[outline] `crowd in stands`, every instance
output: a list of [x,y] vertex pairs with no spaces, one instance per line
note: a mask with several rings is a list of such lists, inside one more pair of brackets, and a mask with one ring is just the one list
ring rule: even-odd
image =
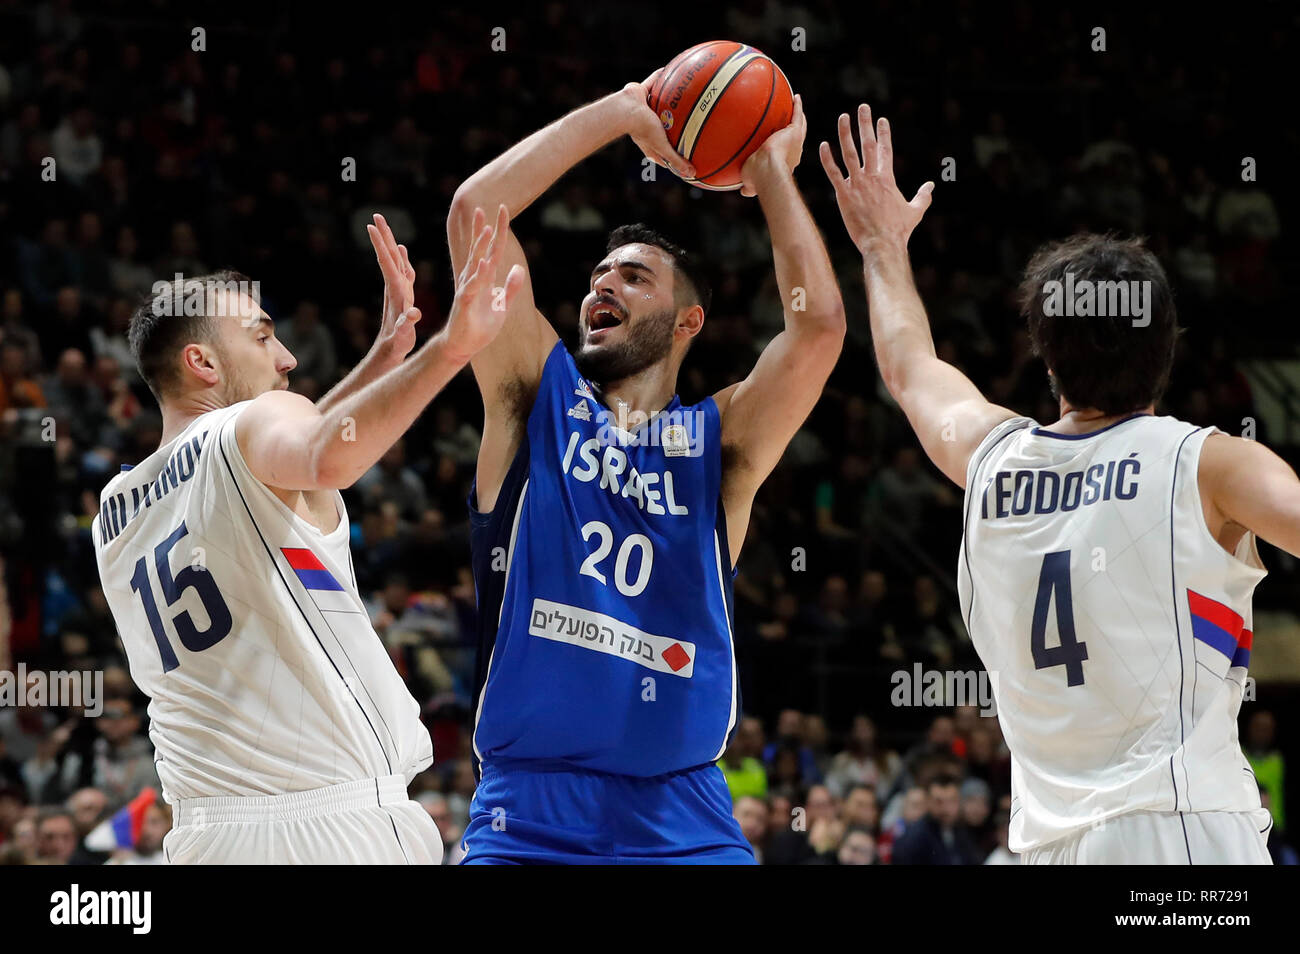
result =
[[[825,396],[757,498],[735,585],[735,628],[745,714],[722,762],[744,833],[766,864],[1008,863],[1009,757],[997,722],[970,705],[918,709],[890,704],[890,674],[909,669],[978,670],[952,582],[961,533],[961,493],[931,467],[875,375],[858,254],[847,241],[814,151],[841,113],[866,100],[892,120],[902,188],[936,179],[935,204],[911,242],[916,282],[929,310],[940,355],[961,365],[994,401],[1047,421],[1056,419],[1043,365],[1031,352],[1013,298],[1022,267],[1038,243],[1085,228],[1144,235],[1171,275],[1186,331],[1164,413],[1269,439],[1241,360],[1295,345],[1267,319],[1294,300],[1295,244],[1284,231],[1280,174],[1288,136],[1262,96],[1295,34],[1262,21],[1254,36],[1192,36],[1180,11],[1133,13],[1114,22],[1105,56],[1090,49],[1090,28],[1066,10],[1018,3],[998,12],[958,3],[952,17],[930,17],[906,4],[741,0],[679,20],[669,8],[639,7],[634,28],[615,5],[557,2],[488,10],[439,8],[436,18],[375,11],[348,25],[235,2],[191,19],[169,0],[0,0],[0,666],[104,672],[104,713],[0,706],[0,854],[9,862],[157,861],[168,806],[133,801],[157,783],[147,733],[147,701],[134,688],[96,572],[89,532],[104,482],[157,448],[162,422],[126,346],[128,318],[156,281],[232,267],[260,281],[263,305],[298,362],[290,386],[319,397],[367,352],[378,328],[382,284],[363,225],[378,210],[412,252],[422,339],[440,327],[452,294],[443,224],[456,185],[504,148],[568,110],[643,77],[682,48],[715,35],[742,38],[773,54],[804,98],[810,133],[798,180],[826,237],[848,308],[850,334]],[[346,496],[358,583],[376,628],[424,712],[438,758],[412,789],[442,828],[453,862],[475,780],[468,742],[476,651],[466,503],[479,441],[481,402],[465,374]],[[620,141],[583,164],[516,220],[540,309],[572,344],[585,277],[614,225],[642,220],[707,257],[714,272],[714,304],[678,382],[684,402],[696,401],[743,377],[783,322],[762,215],[752,199],[689,188],[662,169],[648,182],[635,146]],[[1275,815],[1275,858],[1295,860],[1286,844],[1282,749],[1289,720],[1248,704],[1242,737]],[[122,810],[143,818],[134,846],[93,851],[86,836]],[[1295,578],[1295,563],[1279,562],[1259,598]],[[1243,180],[1243,150],[1259,159],[1259,177]]]

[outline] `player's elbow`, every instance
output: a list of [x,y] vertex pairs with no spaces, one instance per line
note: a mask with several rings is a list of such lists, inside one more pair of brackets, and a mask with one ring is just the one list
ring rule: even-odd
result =
[[900,402],[905,389],[905,379],[897,365],[892,363],[880,363],[879,370],[882,381],[887,391],[895,400]]
[[310,456],[310,465],[308,473],[308,480],[311,486],[302,489],[321,490],[343,490],[352,486],[367,470],[369,466],[357,462],[355,455],[348,453],[346,449],[334,446],[335,441],[316,446]]
[[800,338],[806,347],[820,354],[833,354],[838,356],[843,346],[847,328],[846,315],[841,304],[806,313],[797,316]]
[[471,228],[475,208],[483,206],[484,200],[473,187],[472,180],[467,180],[457,188],[449,208],[447,219],[447,229],[449,241],[455,244],[465,241]]

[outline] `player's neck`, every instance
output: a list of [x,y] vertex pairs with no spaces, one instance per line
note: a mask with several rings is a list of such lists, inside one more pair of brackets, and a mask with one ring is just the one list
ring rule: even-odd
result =
[[1049,427],[1053,432],[1069,434],[1086,434],[1101,430],[1117,422],[1138,414],[1154,414],[1154,404],[1118,414],[1106,414],[1094,408],[1075,408],[1062,398],[1060,404],[1060,419]]
[[199,416],[225,406],[215,396],[208,392],[198,395],[191,394],[170,400],[162,405],[163,428],[159,446],[165,446],[176,438]]
[[665,408],[676,392],[676,371],[663,363],[646,368],[637,374],[619,381],[606,383],[592,382],[593,392],[599,400],[617,418],[630,420],[633,426],[648,419]]

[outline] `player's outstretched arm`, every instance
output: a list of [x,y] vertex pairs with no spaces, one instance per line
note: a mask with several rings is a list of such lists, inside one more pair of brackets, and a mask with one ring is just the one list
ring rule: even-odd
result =
[[[467,179],[456,191],[448,216],[447,229],[451,261],[458,273],[482,224],[475,219],[475,209],[504,206],[516,217],[576,164],[626,133],[647,155],[689,177],[695,170],[671,148],[661,125],[647,104],[647,87],[654,75],[642,83],[629,83],[622,90],[585,105],[522,140]],[[546,359],[558,338],[552,326],[536,308],[524,251],[513,232],[508,232],[495,280],[499,285],[516,265],[525,269],[524,286],[506,315],[506,332],[474,358],[472,369],[484,400],[485,420],[478,463],[477,494],[480,509],[490,510],[521,438],[521,422],[515,419],[519,396],[535,394]]]
[[[647,104],[647,85],[653,77],[642,83],[629,83],[622,90],[580,107],[524,139],[472,175],[457,190],[449,210],[447,229],[452,265],[457,271],[463,266],[478,228],[474,221],[474,209],[505,205],[516,218],[575,165],[621,136],[629,135],[658,162],[670,164],[682,175],[694,174],[690,164],[672,149],[659,122]],[[473,367],[487,401],[493,398],[492,387],[507,378],[535,384],[556,336],[549,323],[536,310],[530,281],[507,317],[508,331],[474,360]],[[513,233],[509,233],[497,280],[516,265],[527,266],[523,250]]]
[[[284,391],[269,392],[256,398],[236,419],[236,438],[249,469],[262,483],[289,490],[341,489],[350,486],[386,452],[449,381],[502,330],[508,305],[519,295],[523,285],[523,268],[515,267],[507,275],[503,293],[496,294],[491,281],[503,252],[508,222],[504,207],[499,210],[495,228],[482,228],[460,273],[447,325],[410,358],[324,411],[303,397]],[[406,321],[418,320],[418,310],[408,309]]]
[[995,425],[1016,415],[1011,410],[990,403],[959,369],[937,358],[926,312],[913,280],[907,249],[908,239],[931,202],[933,182],[924,183],[910,202],[899,191],[893,175],[892,138],[887,120],[881,119],[874,130],[869,106],[860,105],[857,116],[862,153],[854,146],[850,118],[845,114],[839,117],[838,139],[848,177],[840,172],[828,143],[820,143],[821,162],[835,190],[836,199],[849,235],[863,256],[872,336],[879,368],[888,391],[901,406],[928,456],[942,472],[964,488],[969,457]]
[[398,244],[383,215],[374,214],[374,225],[368,225],[367,230],[376,254],[385,285],[380,332],[370,350],[341,381],[317,402],[316,407],[323,413],[329,410],[333,405],[358,391],[402,362],[416,344],[415,327],[419,312],[412,313],[415,271],[410,262],[406,246]]
[[1244,530],[1251,530],[1260,538],[1295,556],[1300,556],[1300,480],[1293,469],[1273,451],[1258,442],[1222,434],[1213,434],[1205,439],[1200,458],[1198,479],[1208,527],[1217,540],[1234,544]]
[[772,243],[776,276],[784,307],[785,329],[767,345],[749,376],[721,391],[715,396],[721,414],[723,444],[737,452],[723,489],[730,502],[748,501],[779,460],[783,452],[816,403],[841,352],[846,326],[842,298],[824,243],[794,181],[793,172],[801,156],[806,127],[801,99],[796,95],[791,125],[772,134],[742,169],[743,194],[757,196],[765,216]]

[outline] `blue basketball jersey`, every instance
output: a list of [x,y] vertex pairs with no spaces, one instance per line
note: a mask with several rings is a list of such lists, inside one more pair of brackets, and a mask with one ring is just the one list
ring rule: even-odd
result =
[[472,549],[480,628],[474,747],[478,761],[516,759],[554,761],[603,772],[646,778],[714,762],[720,757],[736,724],[739,702],[732,624],[732,571],[721,499],[720,415],[713,398],[685,407],[676,396],[662,412],[635,428],[602,406],[584,380],[567,350],[558,342],[548,357],[523,438],[492,513],[480,514],[471,491]]

